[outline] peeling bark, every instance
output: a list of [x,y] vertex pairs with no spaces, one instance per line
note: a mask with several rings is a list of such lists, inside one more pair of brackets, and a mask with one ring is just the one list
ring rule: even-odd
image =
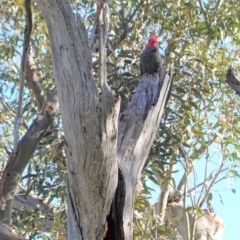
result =
[[[69,2],[64,0],[37,0],[38,5],[46,21],[49,31],[53,56],[54,75],[57,89],[61,98],[59,99],[63,122],[66,144],[68,175],[68,239],[83,239],[87,240],[98,239],[120,239],[131,240],[133,236],[133,208],[135,188],[158,128],[165,106],[172,80],[170,75],[161,72],[161,76],[144,74],[127,110],[118,117],[120,105],[120,101],[114,103],[112,90],[107,86],[105,70],[100,68],[102,94],[99,97],[91,71],[92,64],[86,30],[80,18],[76,18],[72,12]],[[104,52],[100,51],[103,58],[100,62],[104,67]]]
[[109,212],[111,204],[117,184],[117,174],[118,170],[117,161],[117,139],[118,129],[117,127],[120,102],[114,103],[111,91],[103,83],[102,101],[100,105],[97,89],[91,71],[91,59],[86,30],[80,18],[76,19],[72,11],[68,1],[52,1],[45,0],[41,1],[36,1],[46,20],[49,31],[53,56],[54,73],[57,89],[61,98],[59,99],[63,122],[63,127],[67,144],[68,188],[69,201],[68,214],[68,239],[102,239],[105,231],[106,217]]

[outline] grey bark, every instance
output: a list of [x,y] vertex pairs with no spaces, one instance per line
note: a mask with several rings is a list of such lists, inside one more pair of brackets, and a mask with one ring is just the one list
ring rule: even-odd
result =
[[0,239],[3,240],[21,240],[21,238],[20,238],[14,233],[9,225],[4,223],[5,222],[0,221]]
[[[102,93],[100,98],[91,72],[91,59],[86,30],[81,20],[76,18],[72,12],[69,2],[64,0],[37,0],[38,5],[46,21],[49,30],[53,59],[54,75],[59,96],[60,108],[62,114],[63,124],[67,147],[68,185],[68,239],[85,239],[89,240],[96,239],[124,239],[133,239],[133,199],[135,187],[155,136],[164,108],[172,78],[167,74],[164,81],[157,75],[144,75],[127,111],[122,113],[118,122],[119,102],[114,103],[112,91],[107,86],[104,72],[100,72]],[[114,198],[115,189],[116,193]]]
[[29,87],[32,91],[35,98],[36,104],[39,112],[41,112],[44,106],[44,104],[46,101],[45,97],[44,92],[41,85],[37,80],[36,72],[36,68],[32,57],[30,54],[28,56],[26,70],[27,72],[26,77],[26,81]]
[[162,117],[165,105],[172,80],[169,74],[164,74],[164,78],[160,79],[158,75],[152,75],[144,74],[128,108],[125,112],[120,115],[119,122],[118,151],[118,160],[120,171],[119,183],[114,203],[112,207],[112,217],[114,222],[119,224],[115,232],[114,238],[107,238],[110,239],[133,239],[133,220],[134,198],[134,193],[136,185],[140,177],[141,172],[148,155],[159,126],[159,123]]
[[13,200],[15,191],[22,175],[22,173],[37,147],[38,144],[43,136],[47,130],[53,119],[58,111],[58,104],[57,93],[55,90],[49,98],[42,113],[35,119],[31,125],[26,133],[19,142],[17,152],[10,155],[10,157],[2,175],[1,184],[1,194],[0,198],[1,202],[0,217],[0,221],[6,225],[10,225]]
[[[63,127],[67,144],[68,188],[69,201],[68,214],[68,239],[102,239],[104,235],[107,214],[108,214],[117,184],[117,174],[118,170],[117,161],[117,135],[118,131],[117,127],[119,107],[119,102],[114,103],[112,94],[108,92],[103,92],[102,106],[99,101],[97,89],[91,73],[91,58],[87,38],[87,33],[83,24],[80,20],[77,20],[73,14],[68,1],[37,1],[47,23],[51,40],[51,44],[53,56],[54,75],[59,96],[60,106],[63,122]],[[101,90],[107,91],[107,87]]]

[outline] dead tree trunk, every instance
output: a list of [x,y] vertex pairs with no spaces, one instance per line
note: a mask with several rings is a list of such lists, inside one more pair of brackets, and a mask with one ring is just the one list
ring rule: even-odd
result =
[[[100,73],[102,93],[98,95],[96,85],[92,75],[91,66],[91,59],[86,31],[82,21],[74,16],[68,1],[64,0],[37,0],[38,5],[44,16],[49,30],[53,59],[54,74],[55,78],[67,147],[68,185],[68,239],[83,239],[87,240],[102,239],[122,239],[129,240],[133,239],[133,217],[134,191],[160,122],[171,83],[171,77],[167,74],[162,76],[144,75],[135,94],[127,110],[119,116],[120,101],[114,102],[113,95],[104,78],[106,69],[102,68]],[[101,59],[105,57],[103,53],[100,59],[100,65],[105,66]]]

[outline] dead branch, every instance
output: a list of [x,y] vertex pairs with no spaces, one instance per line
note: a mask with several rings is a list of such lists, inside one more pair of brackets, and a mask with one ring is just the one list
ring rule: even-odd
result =
[[14,152],[17,152],[17,148],[19,139],[19,128],[21,123],[22,113],[23,97],[24,87],[24,83],[26,75],[27,55],[29,50],[31,33],[32,31],[32,17],[31,4],[31,0],[25,0],[26,18],[26,27],[24,37],[23,47],[21,63],[20,74],[19,80],[20,82],[19,91],[18,106],[15,123],[14,126],[14,134],[13,132],[14,138]]

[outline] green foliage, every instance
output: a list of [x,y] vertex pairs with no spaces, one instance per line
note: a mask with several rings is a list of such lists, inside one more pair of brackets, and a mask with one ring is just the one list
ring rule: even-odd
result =
[[[109,30],[109,42],[111,54],[108,58],[107,69],[109,84],[122,99],[121,107],[122,111],[126,108],[137,85],[140,77],[139,68],[139,61],[140,55],[149,34],[154,29],[159,36],[161,51],[165,61],[165,67],[173,69],[174,81],[171,96],[157,135],[143,173],[143,177],[151,180],[156,184],[171,181],[176,186],[174,175],[180,167],[188,169],[189,163],[201,159],[207,164],[215,153],[212,149],[217,149],[219,156],[224,156],[224,163],[235,164],[239,159],[239,105],[238,96],[233,93],[225,83],[225,71],[231,63],[235,69],[239,70],[239,37],[240,9],[238,0],[225,1],[218,7],[213,0],[203,1],[201,6],[198,1],[158,1],[127,0],[125,1],[115,1],[110,5],[111,19]],[[0,43],[0,162],[2,170],[13,146],[12,132],[16,113],[20,63],[25,22],[23,0],[0,0],[0,24],[1,28]],[[42,197],[48,197],[49,202],[58,203],[62,208],[66,202],[65,166],[63,149],[64,145],[60,115],[40,144],[22,179],[22,184]],[[34,59],[36,78],[42,86],[47,97],[54,86],[50,44],[46,26],[39,11],[33,2],[34,22],[33,31],[31,39],[31,53]],[[139,217],[135,216],[135,239],[149,239],[153,236],[174,236],[174,230],[170,225],[158,226],[158,219],[154,214],[146,196],[140,195],[136,200],[136,210]],[[23,124],[21,130],[22,135],[36,116],[37,110],[34,95],[27,85],[24,94],[24,103]],[[73,11],[80,13],[89,32],[93,24],[95,16],[95,10],[94,1],[81,1],[71,0]],[[37,222],[37,217],[24,211],[16,214],[13,222],[19,231],[34,233]],[[229,177],[239,178],[239,174],[236,169],[237,165],[233,165],[229,172]],[[166,177],[166,172],[172,165],[176,165],[177,170],[171,170],[170,176]],[[96,65],[93,72],[97,83],[98,79],[98,70]],[[153,170],[160,174],[161,179],[156,179],[153,174]],[[145,186],[145,194],[151,194],[152,190]],[[60,218],[55,221],[58,225],[64,221]],[[211,179],[210,172],[204,177]]]

